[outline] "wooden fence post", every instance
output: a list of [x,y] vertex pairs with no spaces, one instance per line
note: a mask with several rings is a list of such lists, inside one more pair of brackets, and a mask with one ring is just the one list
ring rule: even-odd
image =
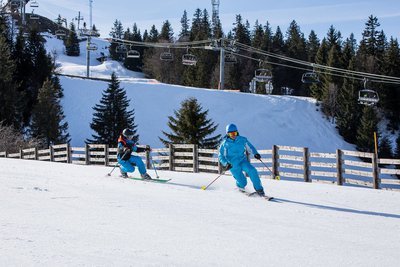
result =
[[304,182],[311,182],[310,178],[309,163],[309,150],[306,146],[305,148],[304,146],[303,151],[304,169]]
[[21,159],[23,159],[23,150],[24,149],[20,148],[19,153],[20,154],[19,157]]
[[342,151],[339,149],[337,149],[336,152],[336,157],[337,175],[337,185],[343,185],[343,180],[342,157]]
[[377,157],[376,153],[373,153],[372,160],[372,164],[373,182],[373,188],[375,189],[379,189],[379,178],[378,167],[379,169]]
[[71,163],[72,162],[71,153],[71,147],[69,143],[67,143],[66,146],[67,159],[67,163]]
[[36,146],[34,149],[34,160],[38,160],[38,149]]
[[[147,150],[145,152],[145,160],[146,168],[148,169],[152,169],[152,168],[150,160],[150,152],[151,151]],[[148,145],[146,145],[146,148],[150,148],[150,146]]]
[[108,144],[105,144],[104,152],[105,154],[105,166],[108,166],[109,164],[109,156],[108,158],[109,154],[108,156],[109,151],[109,147]]
[[52,145],[49,146],[50,161],[53,162],[54,160],[54,149]]
[[169,171],[173,171],[174,169],[174,151],[173,144],[169,144]]
[[86,165],[90,165],[90,148],[89,144],[86,143],[85,146],[85,163]]
[[193,171],[194,173],[198,173],[199,169],[198,154],[198,145],[194,144],[193,147]]
[[275,145],[273,145],[272,150],[272,170],[273,174],[272,176],[273,178],[279,176],[278,167],[279,167],[278,158],[279,158],[278,151],[279,150],[277,146]]

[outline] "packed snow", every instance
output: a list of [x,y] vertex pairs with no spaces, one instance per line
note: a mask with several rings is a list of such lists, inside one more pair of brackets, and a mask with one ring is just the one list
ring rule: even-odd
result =
[[[398,266],[398,252],[400,248],[400,196],[398,192],[320,184],[298,183],[284,181],[262,180],[266,193],[276,197],[275,202],[249,197],[234,190],[234,179],[230,176],[223,176],[205,191],[200,188],[213,180],[217,175],[202,173],[198,174],[157,171],[160,177],[173,179],[165,185],[119,178],[117,170],[110,177],[106,175],[112,168],[10,159],[0,159],[0,239],[0,266],[7,266],[331,266]],[[155,177],[154,171],[150,169],[149,174]],[[251,184],[246,189],[251,192]]]
[[[159,177],[171,179],[167,184],[153,183],[120,178],[117,169],[108,177],[111,167],[79,165],[0,158],[0,266],[398,266],[398,252],[400,248],[400,193],[362,188],[262,179],[266,194],[276,197],[274,202],[259,198],[250,198],[235,190],[234,179],[229,175],[223,175],[205,191],[200,189],[218,176],[207,173],[185,173],[158,171]],[[145,79],[142,74],[125,70],[119,63],[111,61],[97,62],[93,53],[91,59],[91,77],[109,78],[114,70],[125,88],[134,110],[141,143],[157,147],[163,147],[158,139],[162,131],[168,131],[167,117],[180,107],[180,102],[190,97],[196,97],[205,109],[209,109],[209,118],[219,125],[216,133],[223,134],[227,123],[237,123],[241,134],[247,136],[258,149],[270,149],[273,144],[309,147],[312,152],[333,152],[338,148],[353,149],[353,146],[343,141],[332,124],[321,115],[313,99],[288,96],[265,96],[162,84],[154,80]],[[90,124],[92,117],[92,107],[100,100],[102,91],[108,87],[108,82],[60,77],[65,96],[62,102],[74,146],[82,146],[86,138],[91,138]],[[86,54],[76,58],[65,57],[61,41],[47,36],[47,50],[56,52],[60,73],[86,76]],[[96,39],[102,52],[107,52],[105,40]],[[149,170],[150,175],[156,176],[155,170]],[[250,180],[247,191],[252,191]]]

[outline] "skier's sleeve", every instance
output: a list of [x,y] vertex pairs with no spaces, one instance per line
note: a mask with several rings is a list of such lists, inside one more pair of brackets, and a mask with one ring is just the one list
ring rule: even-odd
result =
[[219,148],[219,159],[220,163],[224,166],[226,166],[228,162],[226,158],[226,150],[224,144],[225,143],[222,143]]
[[247,140],[247,137],[246,140],[246,150],[251,151],[253,155],[258,154],[259,154],[257,150],[250,142],[250,141]]

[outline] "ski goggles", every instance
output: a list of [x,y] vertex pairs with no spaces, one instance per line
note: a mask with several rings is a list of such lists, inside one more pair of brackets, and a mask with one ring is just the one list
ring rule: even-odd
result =
[[227,135],[232,138],[232,137],[236,137],[238,134],[238,132],[236,131],[232,131],[234,132],[228,132]]

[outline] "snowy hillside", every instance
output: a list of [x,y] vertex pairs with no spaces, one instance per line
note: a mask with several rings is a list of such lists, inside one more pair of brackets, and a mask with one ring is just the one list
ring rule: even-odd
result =
[[158,184],[119,178],[116,172],[111,177],[105,176],[112,168],[10,159],[0,159],[0,266],[260,266],[398,266],[398,259],[400,228],[400,193],[394,192],[350,187],[268,180],[262,180],[267,193],[276,197],[277,202],[268,202],[260,198],[250,198],[234,190],[233,177],[224,176],[205,191],[199,189],[216,177],[211,174],[194,174],[167,172],[158,172],[164,178],[173,178],[168,184]]
[[[334,152],[337,148],[348,149],[355,149],[351,145],[343,141],[332,124],[327,121],[317,109],[314,99],[288,96],[270,96],[228,92],[162,84],[154,80],[144,79],[142,74],[125,70],[118,62],[108,61],[101,63],[95,60],[101,53],[108,54],[107,48],[108,44],[105,40],[93,38],[100,49],[91,55],[91,77],[109,78],[113,70],[121,80],[121,87],[125,88],[132,107],[135,111],[135,122],[138,126],[139,140],[141,144],[148,144],[154,147],[163,147],[158,137],[163,137],[162,131],[171,132],[167,125],[168,117],[173,115],[174,110],[178,110],[182,101],[190,97],[196,97],[203,108],[209,110],[209,118],[219,125],[216,134],[224,134],[225,126],[230,123],[238,124],[240,134],[248,137],[258,149],[270,149],[272,144],[309,147],[311,151],[320,152]],[[65,97],[62,102],[72,138],[72,145],[82,146],[86,138],[91,138],[91,130],[89,125],[92,120],[93,106],[99,102],[102,93],[108,86],[107,82],[62,77],[61,82],[64,89]],[[56,51],[61,73],[73,75],[86,76],[86,66],[85,43],[81,43],[81,57],[69,57],[64,55],[64,47],[61,41],[54,38],[47,38],[47,51]]]

